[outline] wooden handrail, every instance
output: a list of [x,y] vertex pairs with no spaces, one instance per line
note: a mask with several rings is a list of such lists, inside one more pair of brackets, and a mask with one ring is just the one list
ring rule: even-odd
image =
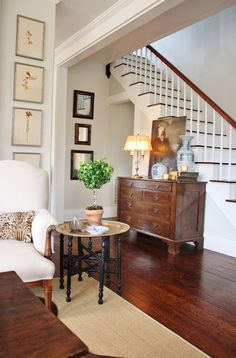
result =
[[222,117],[232,126],[236,129],[236,121],[231,117],[221,108],[212,100],[201,90],[190,80],[179,70],[162,55],[155,49],[150,45],[145,46],[173,71],[178,76],[185,82],[202,98]]

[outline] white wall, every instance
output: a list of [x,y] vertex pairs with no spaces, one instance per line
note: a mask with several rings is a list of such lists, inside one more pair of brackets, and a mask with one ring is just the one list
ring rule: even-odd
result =
[[[108,104],[109,86],[109,81],[105,75],[105,65],[88,60],[85,60],[70,68],[68,72],[67,111],[66,138],[65,192],[65,219],[69,219],[76,215],[83,219],[84,215],[84,208],[92,203],[92,192],[84,187],[83,183],[76,180],[70,180],[70,154],[72,149],[83,150],[94,150],[94,159],[106,157],[108,162],[113,165],[115,170],[111,182],[106,184],[99,190],[97,199],[98,203],[104,207],[104,216],[109,217],[116,215],[116,195],[115,178],[119,175],[130,175],[131,171],[131,164],[129,156],[123,149],[124,143],[127,135],[133,132],[133,106],[129,103],[124,104],[117,106]],[[73,118],[72,114],[73,104],[73,90],[81,90],[95,93],[94,112],[94,119]],[[86,123],[92,125],[91,145],[74,145],[74,127],[75,123]]]
[[[12,159],[14,152],[33,152],[42,153],[42,167],[50,172],[50,158],[51,136],[52,106],[53,61],[54,45],[55,9],[55,5],[52,1],[46,0],[2,0],[1,8],[0,39],[0,53],[1,57],[0,76],[0,159]],[[16,34],[16,24],[17,14],[41,20],[45,22],[44,58],[44,62],[22,57],[15,56]],[[14,106],[26,108],[41,109],[43,113],[42,127],[43,127],[42,147],[11,146],[12,124],[12,111]],[[14,62],[18,62],[45,67],[44,79],[43,104],[32,103],[17,101],[13,101],[14,71]]]
[[236,91],[236,47],[235,43],[236,25],[236,5],[235,5],[215,15],[162,39],[154,44],[154,47],[170,61],[231,116],[236,119],[235,95]]

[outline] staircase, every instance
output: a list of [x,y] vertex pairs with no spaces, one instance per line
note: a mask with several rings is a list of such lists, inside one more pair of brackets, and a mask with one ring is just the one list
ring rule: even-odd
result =
[[236,122],[174,66],[152,47],[148,45],[117,60],[112,65],[111,73],[122,86],[126,95],[140,111],[144,113],[148,120],[145,126],[149,133],[143,133],[151,135],[151,125],[153,120],[165,117],[179,117],[186,116],[186,134],[193,135],[192,148],[195,154],[195,164],[200,180],[208,181],[207,188],[205,223],[205,247],[217,251],[236,257],[236,153]]

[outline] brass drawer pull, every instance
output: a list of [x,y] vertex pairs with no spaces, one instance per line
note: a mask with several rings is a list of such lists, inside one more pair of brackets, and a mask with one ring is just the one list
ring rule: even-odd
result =
[[154,201],[156,202],[159,201],[159,196],[158,195],[154,197]]
[[131,208],[132,207],[132,203],[128,202],[127,201],[128,208]]
[[160,186],[158,183],[155,187],[155,189],[158,189]]
[[129,186],[132,187],[133,187],[134,183],[132,182],[130,182]]
[[133,193],[131,192],[129,192],[129,195],[128,195],[130,199],[133,195]]
[[159,211],[159,209],[155,208],[154,211],[154,212],[156,215]]
[[156,224],[153,224],[153,229],[159,228],[157,227],[160,225]]

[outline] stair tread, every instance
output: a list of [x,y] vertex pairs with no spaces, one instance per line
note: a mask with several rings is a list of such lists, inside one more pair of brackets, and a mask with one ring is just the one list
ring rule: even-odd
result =
[[[158,105],[165,105],[165,103],[160,102],[158,103],[148,105],[148,107],[150,107]],[[197,112],[199,111],[197,109],[185,108],[185,110],[190,110],[191,112],[191,110],[195,112]],[[172,107],[177,108],[178,108],[178,107],[177,105],[173,105]],[[179,109],[184,109],[184,107],[180,106],[179,107]],[[168,107],[171,107],[171,104],[167,104]],[[201,110],[198,112],[202,112],[202,110]]]
[[[221,136],[221,134],[219,133],[215,133],[214,135],[216,136]],[[214,133],[207,132],[206,134],[208,135],[213,135],[213,134]],[[199,131],[198,133],[201,134],[205,134],[205,133],[206,132]],[[192,130],[191,132],[193,133],[197,133],[197,132],[196,130]],[[227,137],[227,135],[225,134],[223,134],[223,137]],[[186,132],[190,132],[189,128],[187,131],[186,129]]]
[[[113,66],[113,68],[115,68],[119,67],[123,65],[130,66],[128,67],[139,69],[140,71],[140,69],[145,71],[145,67],[140,67],[140,63],[138,63],[137,67],[136,65],[132,65],[122,62],[124,63],[121,63],[117,65]],[[155,65],[152,65],[153,69],[152,67],[151,72],[160,74],[161,72],[158,70],[156,71]],[[150,72],[150,68],[146,71],[148,71],[149,74]],[[142,65],[145,65],[145,63],[142,63]]]
[[[130,71],[128,72],[127,72],[121,75],[121,77],[128,76],[126,75],[132,74],[136,74],[138,78],[139,76],[140,78],[140,74],[138,73],[137,75],[134,71]],[[167,82],[165,78],[162,78],[162,82]],[[146,81],[146,85],[150,86],[150,84],[151,83],[147,83]],[[172,83],[172,81],[170,80],[168,80],[168,83]],[[151,78],[149,77],[151,76],[146,75],[146,78]],[[141,75],[141,77],[145,77],[145,75]],[[150,77],[153,79],[155,79],[154,77]],[[154,85],[155,84],[151,84],[153,87]],[[157,80],[160,80],[158,77]]]
[[235,184],[236,184],[236,181],[234,181],[228,180],[230,181],[226,180],[212,180],[214,179],[210,180],[210,182],[225,183],[227,183],[232,184],[230,183]]
[[[141,93],[137,96],[142,96],[148,94],[154,94],[154,92],[152,91],[149,91]],[[173,96],[173,97],[169,95],[166,96],[169,98],[178,99],[178,97]],[[186,102],[191,102],[191,100],[187,99],[186,98]],[[184,98],[182,97],[180,97],[179,100],[184,100]],[[160,95],[161,94],[156,92],[156,95]],[[166,97],[165,95],[162,96]]]
[[[191,145],[192,148],[205,148],[205,146],[203,145]],[[221,149],[221,147],[219,146],[215,146],[214,145],[214,149]],[[227,150],[228,150],[231,148],[227,147],[222,147],[222,149]],[[213,146],[207,145],[206,148],[208,148],[212,149],[213,147]],[[232,148],[231,149],[232,150],[236,150],[236,147]]]
[[[144,84],[144,82],[142,81],[138,81],[134,82],[132,82],[132,83],[128,85],[131,86],[138,84]],[[173,91],[178,92],[178,90],[177,89],[173,89]],[[172,90],[170,89],[172,88],[168,87],[167,86],[167,90]],[[166,89],[166,87],[164,87],[162,86],[161,88],[165,89]],[[160,88],[161,87],[158,85],[156,87]]]
[[[195,164],[213,164],[220,165],[220,162],[205,161],[196,161]],[[223,162],[222,165],[229,165],[229,163],[225,162]],[[231,165],[236,165],[236,163],[231,163]]]

